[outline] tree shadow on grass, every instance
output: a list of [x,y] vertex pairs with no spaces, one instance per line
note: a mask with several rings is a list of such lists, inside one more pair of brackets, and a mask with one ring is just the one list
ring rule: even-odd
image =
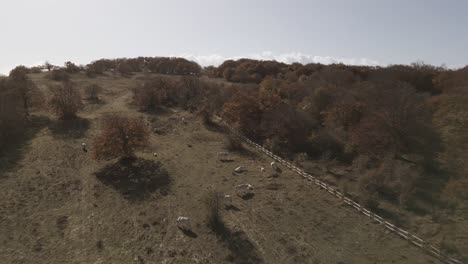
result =
[[193,238],[197,238],[198,236],[197,234],[190,230],[182,230],[183,233],[187,236]]
[[204,122],[203,120],[203,124],[206,129],[212,132],[221,133],[226,133],[224,134],[230,133],[228,129],[226,127],[219,124],[215,122],[205,120]]
[[90,126],[90,120],[78,117],[74,119],[64,120],[58,120],[50,125],[49,128],[53,135],[57,137],[64,138],[72,138],[76,139],[84,137],[85,133],[86,133]]
[[238,264],[247,264],[264,263],[263,259],[259,256],[257,251],[254,245],[243,231],[232,231],[220,220],[215,223],[211,223],[211,227],[221,241],[223,243],[224,243],[231,253],[228,257],[228,261]]
[[15,166],[17,162],[23,158],[25,150],[25,146],[33,139],[40,130],[48,125],[51,121],[46,117],[42,116],[38,116],[32,115],[26,123],[25,128],[22,132],[5,144],[3,146],[0,150],[0,179],[2,174],[11,170]]
[[145,199],[152,193],[158,190],[163,195],[167,195],[172,181],[167,171],[162,166],[160,162],[138,158],[132,159],[122,159],[115,163],[106,166],[96,173],[95,174],[98,179],[105,184],[111,186],[121,193],[125,198],[132,201]]

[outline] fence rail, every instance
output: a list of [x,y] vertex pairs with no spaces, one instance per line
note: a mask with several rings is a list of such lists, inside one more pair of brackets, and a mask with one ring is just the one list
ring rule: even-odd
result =
[[358,203],[347,197],[342,193],[319,179],[305,172],[305,171],[276,155],[262,146],[254,142],[243,135],[220,118],[218,117],[223,125],[227,127],[230,132],[238,137],[243,141],[269,156],[276,161],[310,181],[312,182],[329,193],[337,197],[347,204],[354,208],[359,212],[382,225],[387,229],[402,238],[408,241],[413,245],[429,253],[444,262],[450,264],[463,264],[463,263],[442,253],[441,251],[424,240],[407,231],[392,224],[380,216],[363,207]]

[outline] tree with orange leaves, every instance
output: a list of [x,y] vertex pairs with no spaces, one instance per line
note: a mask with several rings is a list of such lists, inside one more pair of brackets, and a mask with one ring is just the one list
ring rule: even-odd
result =
[[149,131],[142,119],[138,118],[124,116],[120,114],[111,114],[104,117],[101,132],[94,140],[93,145],[93,157],[98,160],[117,158],[133,158],[135,149],[143,147],[149,142]]

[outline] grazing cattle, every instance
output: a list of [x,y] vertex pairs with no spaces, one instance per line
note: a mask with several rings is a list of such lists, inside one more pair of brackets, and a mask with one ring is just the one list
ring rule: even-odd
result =
[[233,200],[231,195],[224,195],[223,200],[225,207],[231,207],[233,204]]
[[254,187],[250,184],[241,184],[236,186],[235,185],[236,194],[241,197],[245,196],[249,194],[253,191]]
[[264,167],[261,167],[261,171],[262,173],[266,171]]
[[217,155],[219,160],[222,161],[226,162],[228,161],[232,161],[234,160],[230,157],[229,152],[218,152],[218,154]]
[[87,147],[86,143],[82,143],[81,146],[82,144],[82,150],[85,152],[87,152]]
[[155,151],[153,154],[154,157],[157,157],[158,155]]
[[275,163],[274,161],[270,163],[271,167],[273,170],[273,171],[277,172],[281,172],[281,169],[277,166],[276,161]]
[[190,218],[186,217],[179,216],[177,219],[176,223],[178,228],[184,231],[192,231],[191,222],[190,223]]
[[234,172],[239,173],[245,172],[246,170],[246,168],[242,166],[240,166],[236,168],[235,167]]

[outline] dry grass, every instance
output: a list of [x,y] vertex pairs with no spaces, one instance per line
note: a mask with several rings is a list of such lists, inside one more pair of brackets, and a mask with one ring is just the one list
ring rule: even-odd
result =
[[[142,116],[131,104],[132,99],[131,88],[142,75],[136,74],[131,78],[103,75],[90,79],[81,73],[72,75],[72,80],[81,88],[94,83],[103,87],[102,100],[108,103],[100,105],[86,104],[79,116],[89,121],[89,128],[76,137],[57,137],[48,124],[38,127],[37,131],[21,149],[21,157],[15,160],[8,169],[0,168],[0,203],[0,215],[7,216],[0,220],[0,259],[6,263],[131,263],[135,261],[150,263],[191,263],[195,259],[205,263],[306,263],[312,261],[326,263],[428,263],[435,260],[395,236],[387,235],[381,226],[370,224],[367,218],[357,213],[323,191],[311,187],[296,174],[284,169],[281,177],[271,179],[261,174],[259,168],[268,168],[271,161],[264,155],[250,156],[234,153],[236,162],[250,170],[242,175],[232,175],[233,164],[218,162],[216,152],[223,151],[225,136],[217,131],[208,130],[194,115],[184,111],[162,113],[157,117],[161,125],[174,128],[163,134],[150,133],[148,145],[136,153],[137,163],[106,162],[93,160],[89,152],[82,152],[81,142],[89,143],[100,131],[100,119],[110,112],[121,112],[132,117]],[[233,194],[234,186],[247,182],[255,186],[255,198],[248,200],[235,200],[238,210],[217,211],[224,224],[223,235],[218,235],[205,225],[208,212],[203,202],[204,190],[208,185],[215,186],[220,193]],[[176,228],[175,219],[181,215],[191,217],[197,237],[187,237]],[[43,74],[31,75],[32,80],[47,94],[46,88],[50,83]],[[160,174],[155,172],[163,168],[154,164],[163,164],[171,184],[162,183]],[[49,118],[48,113],[34,112],[33,114]],[[190,121],[185,124],[179,121],[183,117]],[[343,250],[337,254],[337,242]],[[195,131],[201,137],[191,137]]]

